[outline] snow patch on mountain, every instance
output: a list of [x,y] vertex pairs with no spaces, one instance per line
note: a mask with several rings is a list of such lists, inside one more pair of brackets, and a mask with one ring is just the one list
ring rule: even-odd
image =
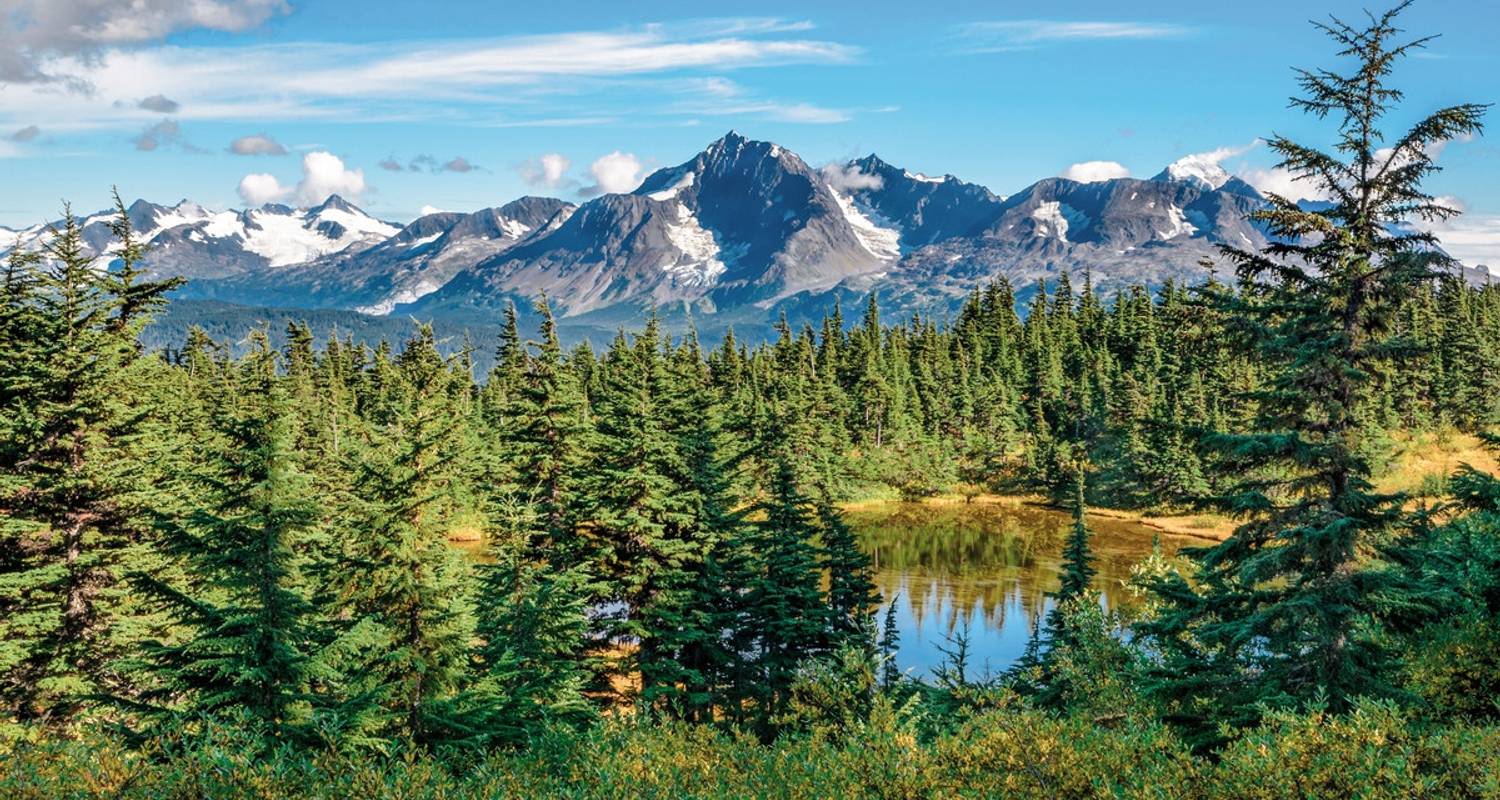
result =
[[1158,237],[1163,240],[1169,240],[1185,235],[1194,235],[1199,228],[1190,222],[1182,209],[1174,205],[1168,208],[1168,229],[1157,231]]
[[404,288],[394,293],[374,304],[355,308],[357,312],[378,316],[385,316],[391,313],[397,305],[412,303],[424,296],[428,295],[440,288],[442,284],[425,279],[413,285]]
[[697,175],[691,171],[684,171],[680,178],[673,184],[667,188],[659,191],[649,193],[647,196],[654,200],[665,201],[673,199],[683,190],[693,185]]
[[720,256],[720,250],[712,232],[704,228],[696,216],[682,203],[675,204],[675,220],[664,227],[667,238],[680,254],[676,260],[662,265],[661,269],[673,276],[675,280],[686,286],[710,286],[727,268]]
[[901,257],[900,239],[902,234],[895,228],[881,225],[876,221],[889,223],[881,218],[868,208],[862,210],[852,198],[838,191],[831,192],[843,215],[860,243],[871,255],[883,261],[893,261]]
[[1031,218],[1036,222],[1035,235],[1042,238],[1055,238],[1062,242],[1068,242],[1068,230],[1086,228],[1090,221],[1088,216],[1068,205],[1057,201],[1042,202],[1032,213]]

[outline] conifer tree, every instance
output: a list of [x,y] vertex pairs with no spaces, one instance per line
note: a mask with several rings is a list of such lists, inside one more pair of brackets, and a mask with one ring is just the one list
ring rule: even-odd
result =
[[85,248],[80,224],[66,207],[62,227],[53,229],[41,257],[13,256],[5,283],[5,355],[19,359],[5,366],[7,385],[0,393],[7,404],[0,443],[0,545],[7,570],[0,574],[0,702],[15,719],[68,723],[87,694],[128,692],[110,666],[143,631],[129,613],[122,580],[128,559],[142,541],[145,527],[138,505],[139,475],[131,456],[139,442],[143,419],[134,394],[144,368],[136,338],[149,316],[178,281],[145,281],[138,263],[144,251],[130,231],[128,216],[117,196],[113,231],[118,262],[110,273],[97,270]]
[[1400,586],[1397,572],[1383,567],[1379,553],[1403,518],[1402,497],[1375,491],[1361,444],[1361,416],[1374,364],[1406,350],[1407,343],[1391,335],[1395,307],[1449,262],[1430,234],[1392,227],[1409,220],[1445,220],[1456,212],[1422,191],[1421,180],[1436,170],[1431,145],[1480,131],[1484,107],[1470,104],[1449,107],[1424,118],[1386,147],[1380,127],[1403,97],[1388,81],[1395,65],[1427,40],[1399,42],[1396,21],[1403,4],[1357,28],[1336,19],[1319,26],[1354,63],[1348,71],[1298,71],[1304,95],[1292,103],[1319,118],[1335,117],[1339,131],[1335,152],[1325,152],[1276,136],[1269,143],[1291,174],[1335,199],[1325,208],[1307,209],[1273,194],[1268,209],[1254,215],[1275,237],[1263,253],[1225,248],[1245,283],[1257,286],[1232,298],[1225,309],[1269,372],[1265,387],[1254,395],[1260,414],[1248,433],[1217,436],[1221,471],[1241,477],[1222,499],[1226,509],[1249,519],[1225,543],[1198,553],[1198,587],[1178,579],[1161,585],[1172,607],[1144,628],[1162,654],[1153,689],[1202,741],[1212,740],[1218,720],[1242,725],[1256,718],[1263,704],[1292,704],[1322,696],[1334,710],[1347,709],[1356,697],[1391,695],[1390,652],[1381,644],[1381,612],[1422,602]]
[[816,519],[820,532],[823,567],[828,575],[828,602],[830,614],[831,651],[845,644],[867,647],[872,644],[874,636],[873,613],[879,602],[879,594],[870,576],[870,559],[860,548],[852,531],[830,499],[825,494],[816,504]]
[[757,559],[756,570],[747,601],[748,611],[746,623],[755,642],[760,680],[759,702],[763,729],[784,710],[796,670],[806,659],[821,652],[829,615],[822,592],[814,542],[817,531],[810,500],[797,487],[792,466],[783,459],[775,466],[765,499],[761,502],[753,542]]
[[383,402],[373,415],[371,441],[357,453],[356,476],[345,524],[360,533],[344,543],[338,604],[351,610],[356,627],[345,633],[346,649],[360,648],[366,660],[361,675],[347,690],[352,694],[367,694],[376,701],[367,716],[352,724],[364,733],[420,743],[473,737],[472,723],[454,706],[463,684],[474,626],[464,564],[446,540],[455,496],[469,463],[455,402],[455,374],[437,350],[430,326],[421,326],[395,364],[377,359]]
[[256,332],[234,404],[215,420],[222,437],[209,468],[195,479],[207,485],[211,502],[179,519],[165,520],[167,546],[188,564],[198,589],[170,585],[153,575],[135,574],[134,583],[163,603],[187,632],[181,642],[147,642],[144,652],[160,682],[147,699],[168,703],[168,709],[206,715],[241,709],[263,724],[273,740],[306,732],[311,720],[310,683],[318,668],[311,648],[316,622],[303,568],[319,518],[310,482],[297,463],[296,426],[289,399],[276,372],[276,360],[263,333]]

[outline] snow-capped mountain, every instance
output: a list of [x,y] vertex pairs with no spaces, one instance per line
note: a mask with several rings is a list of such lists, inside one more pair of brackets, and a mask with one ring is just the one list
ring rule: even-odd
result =
[[630,308],[685,302],[708,312],[724,306],[765,305],[795,293],[825,291],[850,277],[887,271],[901,258],[900,233],[870,218],[797,155],[773,143],[749,140],[732,131],[686,163],[654,172],[632,193],[604,195],[581,205],[558,229],[465,270],[414,307],[419,313],[468,312],[490,308],[511,296],[534,296],[544,291],[568,315],[581,315],[623,305]]
[[908,251],[948,239],[972,234],[979,227],[993,219],[1000,209],[1002,200],[983,186],[962,181],[950,174],[936,178],[898,168],[872,154],[843,165],[825,168],[824,173],[837,190],[847,195],[868,218],[882,221],[888,228],[898,232],[900,245]]
[[[300,209],[273,204],[247,210],[211,211],[187,200],[168,207],[137,199],[126,211],[138,240],[149,245],[144,264],[154,275],[175,275],[193,279],[211,279],[303,263],[328,254],[358,251],[375,245],[398,233],[401,227],[375,219],[335,194],[319,205]],[[79,218],[83,240],[103,264],[107,264],[116,247],[109,227],[115,213],[105,211]],[[47,234],[48,226],[38,226],[19,233],[7,246],[5,238],[0,236],[0,251],[15,247],[35,247]]]
[[377,316],[387,314],[398,305],[411,303],[445,285],[458,272],[527,240],[552,231],[572,214],[574,205],[553,198],[525,197],[500,207],[469,213],[440,212],[423,216],[374,245],[344,248],[297,265],[278,269],[251,270],[216,280],[200,280],[189,283],[182,291],[184,297],[218,299],[267,305],[321,308],[348,308]]
[[[146,262],[156,273],[190,278],[178,296],[246,305],[401,314],[489,323],[505,305],[547,294],[566,325],[595,330],[635,322],[650,305],[671,313],[690,308],[701,329],[763,325],[783,311],[816,315],[836,296],[852,299],[875,290],[894,313],[950,313],[975,286],[1002,275],[1023,295],[1040,281],[1088,272],[1096,288],[1107,292],[1129,284],[1203,280],[1202,258],[1219,258],[1218,245],[1261,248],[1265,234],[1246,217],[1266,202],[1258,192],[1208,159],[1180,159],[1149,180],[1124,178],[1087,183],[1049,177],[1006,197],[948,174],[937,178],[905,170],[873,155],[816,169],[788,149],[731,132],[681,164],[653,172],[632,192],[598,196],[579,205],[534,196],[471,213],[430,213],[403,227],[380,221],[336,196],[305,210],[273,205],[242,211],[212,211],[186,201],[168,207],[137,200],[128,210],[132,223],[151,249]],[[85,239],[107,264],[110,214],[81,217]],[[0,229],[0,249],[33,246],[46,230],[39,226],[22,231]]]

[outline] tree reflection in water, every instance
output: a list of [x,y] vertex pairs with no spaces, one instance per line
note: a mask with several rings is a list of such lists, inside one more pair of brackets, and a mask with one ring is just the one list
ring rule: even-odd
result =
[[[847,518],[874,563],[877,585],[887,602],[895,595],[901,646],[896,662],[912,676],[928,677],[944,658],[938,647],[968,619],[972,674],[1001,671],[1021,655],[1034,624],[1051,608],[1047,594],[1057,590],[1062,547],[1071,521],[1068,513],[1015,502],[998,502],[912,504],[898,503],[864,505],[848,512]],[[1098,573],[1093,586],[1102,592],[1106,606],[1129,614],[1134,600],[1124,586],[1132,567],[1150,555],[1153,531],[1137,523],[1091,516],[1092,544]],[[1163,551],[1170,555],[1193,540],[1162,536]]]

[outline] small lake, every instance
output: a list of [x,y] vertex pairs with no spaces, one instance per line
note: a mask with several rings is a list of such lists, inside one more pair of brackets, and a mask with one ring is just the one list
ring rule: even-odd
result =
[[[1052,604],[1048,596],[1057,590],[1062,550],[1072,522],[1067,512],[1014,502],[999,502],[907,504],[889,503],[862,505],[846,512],[846,518],[872,560],[877,585],[886,605],[894,598],[900,642],[897,665],[911,677],[928,678],[945,659],[942,648],[951,648],[950,636],[968,625],[971,676],[1001,672],[1021,656],[1034,626],[1044,619]],[[1093,586],[1103,594],[1105,606],[1126,611],[1136,602],[1124,585],[1133,566],[1150,556],[1153,531],[1140,523],[1090,516],[1091,542],[1097,573]],[[1182,547],[1205,544],[1200,540],[1161,534],[1163,551],[1170,556]],[[879,619],[883,621],[886,608],[883,603]]]

